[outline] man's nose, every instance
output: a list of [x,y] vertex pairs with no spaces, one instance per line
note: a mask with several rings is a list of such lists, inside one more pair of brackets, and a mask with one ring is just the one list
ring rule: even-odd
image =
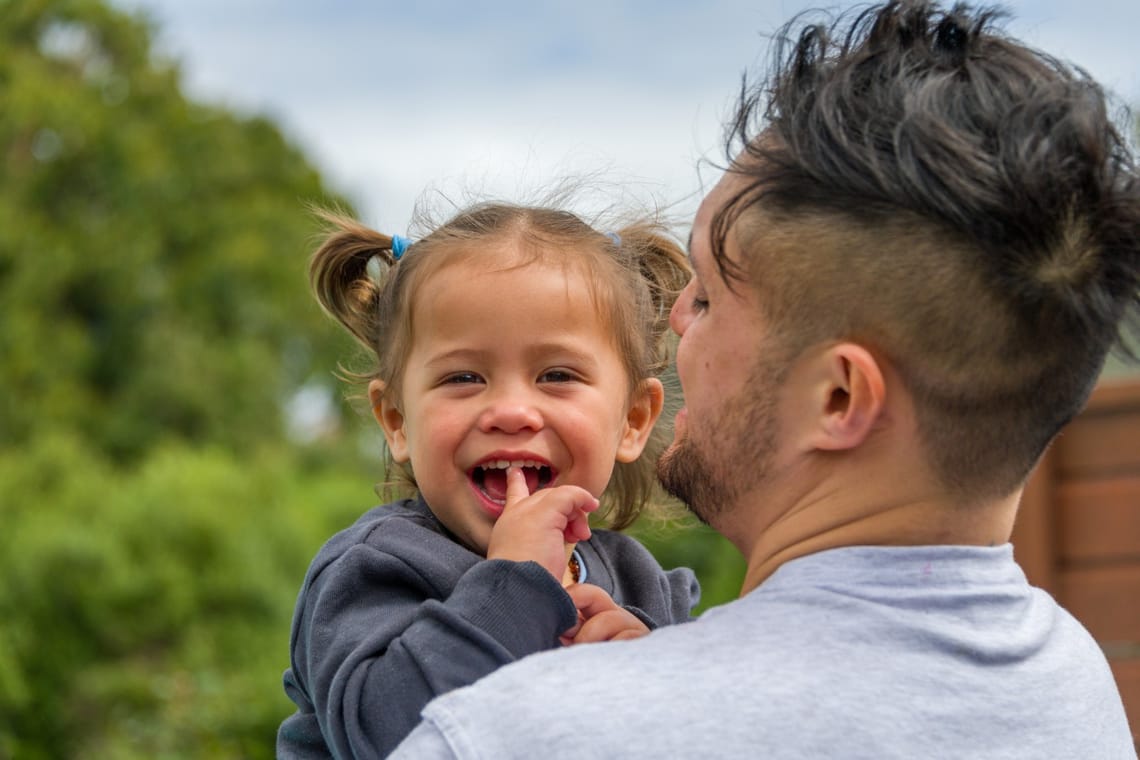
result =
[[669,322],[670,327],[678,336],[683,335],[692,317],[692,298],[691,294],[692,282],[690,281],[682,290],[673,304],[670,311]]

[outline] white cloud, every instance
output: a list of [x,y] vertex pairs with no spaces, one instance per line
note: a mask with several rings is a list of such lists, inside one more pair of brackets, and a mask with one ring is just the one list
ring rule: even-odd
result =
[[[483,4],[400,3],[353,0],[320,4],[294,0],[118,0],[119,6],[148,8],[161,22],[163,45],[184,60],[188,87],[196,96],[274,115],[325,172],[332,183],[355,200],[367,222],[398,230],[408,223],[413,203],[425,187],[485,186],[488,191],[508,195],[542,186],[559,173],[607,170],[613,179],[642,179],[670,202],[689,196],[698,189],[698,161],[703,154],[719,159],[720,124],[745,69],[765,60],[763,34],[813,2],[785,0],[686,3],[675,0],[581,0],[556,6],[518,1]],[[1095,77],[1133,101],[1140,101],[1140,83],[1133,60],[1133,31],[1140,27],[1140,4],[1132,0],[1100,0],[1078,4],[1062,0],[1021,0],[1005,4],[1015,12],[1009,32],[1087,67]]]

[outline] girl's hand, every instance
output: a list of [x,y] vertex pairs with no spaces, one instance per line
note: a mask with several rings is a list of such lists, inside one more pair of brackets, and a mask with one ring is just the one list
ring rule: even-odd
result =
[[487,550],[487,559],[506,559],[516,561],[536,561],[560,581],[564,578],[569,553],[577,542],[591,537],[587,514],[598,508],[599,501],[584,489],[570,485],[543,489],[530,494],[523,474],[519,468],[512,467],[507,470],[507,488],[505,508],[493,527]]
[[600,587],[588,583],[575,584],[567,589],[579,612],[579,622],[560,636],[560,641],[566,645],[638,638],[649,633],[648,627],[632,613],[616,604],[610,595]]

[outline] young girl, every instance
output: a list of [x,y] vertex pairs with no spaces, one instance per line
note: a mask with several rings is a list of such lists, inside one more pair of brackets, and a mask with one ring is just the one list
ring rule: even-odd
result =
[[436,695],[473,682],[507,662],[560,645],[638,636],[657,626],[688,620],[699,593],[691,570],[663,571],[643,547],[621,533],[590,529],[586,517],[600,506],[615,530],[631,525],[655,490],[654,455],[662,444],[650,441],[663,404],[664,335],[671,303],[689,277],[685,253],[654,223],[639,223],[605,235],[564,211],[493,204],[468,209],[416,242],[380,234],[340,215],[324,214],[332,229],[312,260],[310,275],[319,302],[376,357],[375,369],[364,376],[374,415],[384,431],[390,470],[402,470],[419,496],[374,508],[323,546],[310,567],[298,600],[284,689],[299,709],[280,726],[278,757],[384,757],[418,723],[420,710]]

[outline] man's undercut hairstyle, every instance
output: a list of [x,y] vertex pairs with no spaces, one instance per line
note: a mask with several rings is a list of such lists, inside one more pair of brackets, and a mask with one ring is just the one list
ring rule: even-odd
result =
[[[794,349],[837,338],[855,340],[890,360],[915,398],[921,435],[936,473],[963,501],[1008,494],[1021,484],[1051,439],[1083,406],[1111,347],[1136,324],[1140,297],[1140,184],[1128,145],[1112,121],[1103,90],[1083,72],[991,29],[999,13],[958,4],[947,11],[930,2],[892,2],[841,16],[829,25],[798,18],[780,33],[771,76],[757,87],[745,82],[727,144],[733,172],[745,177],[745,185],[713,221],[712,255],[727,282],[746,280],[760,291],[769,317]],[[743,252],[739,263],[725,257],[726,237],[732,233]]]

